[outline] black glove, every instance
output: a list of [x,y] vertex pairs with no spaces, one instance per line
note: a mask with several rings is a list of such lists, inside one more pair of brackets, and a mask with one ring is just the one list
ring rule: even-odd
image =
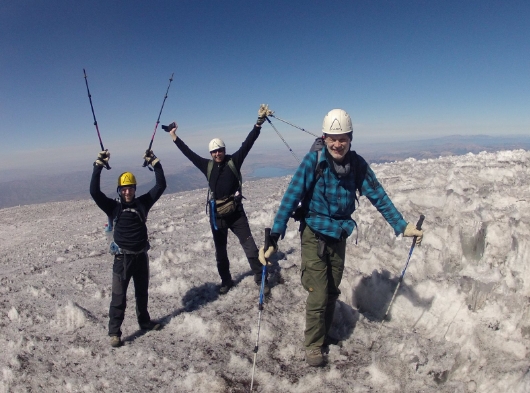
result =
[[167,132],[169,132],[174,128],[176,128],[176,124],[177,123],[173,122],[172,123],[166,126],[164,125],[162,125],[162,129]]
[[110,153],[107,148],[107,150],[102,151],[99,153],[97,158],[95,162],[94,161],[94,166],[100,166],[104,167],[108,166],[108,162],[110,158]]
[[159,160],[153,152],[152,150],[146,150],[146,151],[143,157],[145,161],[147,164],[148,165],[154,166],[155,164],[159,162]]

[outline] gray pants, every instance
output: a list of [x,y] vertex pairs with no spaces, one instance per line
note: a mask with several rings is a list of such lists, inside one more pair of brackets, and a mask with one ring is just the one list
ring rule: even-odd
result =
[[211,226],[216,253],[217,268],[223,284],[230,283],[232,279],[230,271],[230,264],[227,251],[227,246],[228,230],[231,230],[237,237],[244,251],[255,279],[256,283],[261,284],[262,265],[258,258],[259,252],[250,230],[248,220],[241,204],[237,211],[225,218],[217,220],[218,231]]

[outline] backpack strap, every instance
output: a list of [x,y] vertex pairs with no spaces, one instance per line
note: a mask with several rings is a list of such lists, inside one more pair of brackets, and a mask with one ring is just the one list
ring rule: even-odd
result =
[[143,224],[144,222],[145,224],[146,220],[145,215],[138,209],[131,208],[127,208],[123,209],[121,202],[120,202],[117,208],[118,210],[115,217],[113,221],[113,227],[114,229],[121,215],[124,211],[131,212],[137,214]]
[[[208,189],[205,209],[207,215],[209,206],[210,208],[209,201],[215,198],[214,194],[210,187],[209,183],[211,175],[213,168],[214,162],[213,160],[209,160],[207,167],[206,175],[208,184]],[[237,169],[231,157],[227,163],[228,166],[234,174],[239,181],[239,185],[238,190],[242,195],[242,178],[241,174]]]
[[[362,195],[362,185],[367,172],[368,166],[367,162],[360,156],[354,151],[350,151],[350,167],[354,174],[355,188],[361,197]],[[356,195],[357,203],[358,199]]]
[[229,167],[232,171],[238,180],[239,182],[239,190],[241,194],[242,192],[242,178],[241,174],[237,169],[232,159],[233,158],[230,158],[227,163]]
[[322,175],[323,174],[323,170],[321,165],[320,164],[320,159],[322,151],[323,150],[318,150],[317,153],[317,160],[315,166],[315,178],[311,186],[311,190],[316,184],[316,183]]
[[207,168],[207,173],[206,175],[208,183],[209,183],[210,177],[211,177],[211,173],[213,168],[213,160],[209,160]]
[[[306,197],[312,194],[313,191],[316,184],[320,178],[323,174],[323,170],[321,165],[319,161],[321,156],[322,150],[318,150],[316,152],[317,154],[317,158],[314,169],[314,174],[315,172],[314,178],[310,186],[302,198],[301,203],[304,204],[304,202],[308,203],[309,200]],[[300,206],[303,208],[307,208],[309,206]]]

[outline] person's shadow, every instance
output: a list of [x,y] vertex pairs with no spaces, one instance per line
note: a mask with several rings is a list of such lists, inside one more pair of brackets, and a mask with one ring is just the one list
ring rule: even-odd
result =
[[[327,345],[324,346],[335,345],[342,346],[342,341],[345,341],[353,335],[357,323],[359,319],[359,312],[349,305],[339,300],[336,301],[333,322],[330,329],[328,337],[326,339]],[[330,348],[325,348],[326,352],[328,352]]]
[[[184,312],[191,312],[198,309],[204,305],[214,301],[219,297],[218,291],[220,285],[209,282],[197,287],[191,288],[185,295],[182,300],[183,307],[176,309],[171,313],[153,321],[161,324],[158,330],[162,330],[172,319],[172,318],[177,316]],[[122,342],[131,342],[149,332],[145,330],[137,330],[130,335],[122,338]]]
[[[391,320],[391,307],[389,310],[390,303],[399,281],[400,276],[391,278],[391,273],[385,269],[380,273],[375,269],[370,276],[363,277],[358,285],[353,291],[353,304],[368,320],[373,321]],[[395,297],[404,296],[409,299],[414,306],[420,307],[425,311],[429,310],[435,297],[428,298],[422,298],[411,286],[408,286],[403,279]],[[384,316],[388,309],[388,315]]]
[[[216,284],[212,282],[208,282],[199,286],[189,289],[182,299],[182,307],[175,310],[169,314],[152,321],[160,323],[160,328],[157,330],[162,330],[175,317],[185,312],[192,312],[199,309],[209,303],[216,301],[220,297],[219,292],[220,284]],[[123,342],[131,342],[149,332],[145,330],[138,330],[127,336],[122,338]],[[234,278],[234,286],[236,286],[246,277],[253,274],[249,271]]]

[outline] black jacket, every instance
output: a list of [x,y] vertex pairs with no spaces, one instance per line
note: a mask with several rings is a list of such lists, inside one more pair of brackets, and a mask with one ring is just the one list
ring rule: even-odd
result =
[[[114,228],[114,242],[121,248],[132,251],[139,251],[143,249],[147,246],[148,239],[146,223],[148,212],[163,193],[166,187],[166,182],[163,169],[159,161],[154,167],[156,182],[155,186],[147,193],[136,198],[130,203],[121,202],[107,197],[100,189],[100,178],[103,167],[99,166],[94,166],[93,172],[90,185],[90,194],[98,206],[113,220],[119,215],[119,218]],[[125,210],[128,208],[136,210],[139,214]]]
[[[239,180],[226,163],[231,158],[239,173],[244,160],[248,154],[254,143],[260,135],[261,127],[254,126],[241,146],[240,149],[231,155],[225,155],[224,161],[220,164],[214,163],[210,177],[209,186],[215,196],[216,199],[222,199],[233,195],[239,187]],[[194,152],[179,138],[174,142],[186,157],[207,177],[208,163],[212,158],[205,158],[201,157]]]

